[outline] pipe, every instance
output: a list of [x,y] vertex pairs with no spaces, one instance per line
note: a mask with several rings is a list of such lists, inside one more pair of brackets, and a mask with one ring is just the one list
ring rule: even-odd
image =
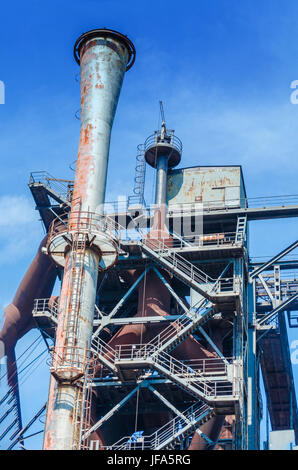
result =
[[160,206],[166,204],[167,182],[168,161],[168,157],[163,155],[160,155],[157,160],[156,179],[155,204]]
[[21,429],[21,414],[19,394],[18,372],[15,354],[15,346],[18,340],[27,332],[31,329],[36,327],[32,314],[34,299],[38,296],[41,298],[48,298],[51,294],[53,289],[57,274],[56,268],[49,257],[45,256],[42,251],[46,244],[47,239],[45,235],[32,262],[21,282],[13,299],[12,303],[5,307],[4,312],[4,324],[0,334],[0,360],[4,354],[7,356],[7,385],[12,388],[17,408],[16,413],[19,421],[18,425]]
[[72,242],[66,255],[64,273],[59,305],[59,313],[54,354],[49,398],[44,439],[44,450],[74,450],[80,448],[84,392],[81,380],[87,373],[90,349],[99,264],[102,259],[101,246],[106,246],[109,242],[103,231],[98,242],[91,244],[88,240],[98,237],[98,228],[93,234],[94,226],[86,234],[82,228],[88,224],[94,213],[101,214],[105,195],[107,168],[111,131],[125,71],[131,66],[134,59],[134,47],[126,37],[117,32],[99,28],[82,35],[75,44],[75,57],[81,68],[81,130],[73,196],[68,228],[72,236]]
[[165,227],[167,208],[166,202],[167,186],[168,157],[164,155],[157,156],[156,173],[156,186],[155,199],[156,211],[154,217],[154,228],[158,229],[163,230]]
[[32,316],[33,305],[35,298],[49,298],[53,289],[57,274],[56,268],[49,257],[44,255],[42,251],[47,242],[47,236],[45,236],[42,241],[34,258],[30,266],[22,280],[13,299],[12,303],[5,307],[4,312],[4,324],[0,334],[0,339],[4,344],[4,350],[6,354],[15,347],[17,341],[28,331],[36,326]]

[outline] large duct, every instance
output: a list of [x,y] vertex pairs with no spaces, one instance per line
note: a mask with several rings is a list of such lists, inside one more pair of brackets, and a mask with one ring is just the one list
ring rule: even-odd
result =
[[[104,29],[97,29],[82,35],[75,44],[75,57],[81,68],[81,131],[72,205],[67,225],[58,229],[53,226],[48,247],[49,254],[64,267],[64,273],[59,305],[59,316],[51,371],[52,373],[49,396],[44,443],[44,449],[59,450],[79,449],[80,445],[82,406],[84,399],[84,389],[81,384],[86,373],[88,365],[98,273],[98,268],[106,269],[117,261],[117,247],[102,224],[102,207],[104,200],[111,130],[125,71],[130,68],[134,60],[134,48],[131,42],[120,33]],[[60,257],[56,253],[65,253],[65,259]]]
[[12,301],[4,310],[4,324],[0,334],[0,360],[4,354],[6,356],[7,384],[12,391],[17,409],[15,410],[18,421],[19,430],[22,426],[21,411],[19,393],[18,372],[15,353],[15,347],[18,340],[25,335],[28,331],[37,326],[32,315],[34,300],[38,295],[41,298],[47,298],[51,295],[57,275],[56,267],[50,258],[44,255],[42,251],[46,244],[47,240],[47,236],[45,236],[40,245],[35,257],[23,278]]
[[7,356],[14,348],[18,339],[31,329],[36,326],[32,316],[33,305],[35,297],[46,298],[50,297],[56,279],[57,273],[55,266],[49,257],[45,256],[42,251],[46,244],[47,240],[47,236],[45,236],[40,245],[36,255],[20,284],[14,297],[12,303],[5,307],[4,312],[4,324],[0,334],[0,339],[4,344],[4,351]]

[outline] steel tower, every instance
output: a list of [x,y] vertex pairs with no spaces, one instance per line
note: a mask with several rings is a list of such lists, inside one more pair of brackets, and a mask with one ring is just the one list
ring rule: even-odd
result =
[[[33,317],[52,353],[51,376],[44,440],[44,449],[198,449],[260,449],[260,424],[263,407],[260,390],[260,376],[264,383],[266,404],[273,430],[293,429],[297,440],[297,404],[286,327],[298,327],[298,286],[293,270],[298,269],[298,259],[288,257],[298,246],[297,240],[272,258],[256,262],[250,257],[248,225],[252,221],[298,216],[298,197],[247,199],[241,166],[196,166],[189,168],[175,168],[181,161],[182,144],[173,131],[168,130],[162,111],[162,126],[138,148],[135,194],[123,206],[104,204],[110,134],[125,71],[134,63],[135,50],[127,37],[111,30],[99,29],[83,34],[75,44],[75,57],[81,68],[81,86],[82,124],[75,181],[59,180],[46,173],[31,173],[29,186],[48,234],[41,245],[34,264],[22,282],[30,293],[28,304],[23,305],[17,295],[7,311],[6,321],[0,335],[11,364],[16,341]],[[156,170],[155,197],[153,208],[144,203],[145,169],[147,164]],[[21,441],[28,429],[40,414],[41,409],[23,429],[19,416],[17,433],[10,447]],[[59,298],[50,297],[56,271],[62,280]],[[47,272],[46,289],[37,290],[40,272]],[[19,410],[18,388],[10,381],[14,396]],[[8,425],[0,438],[12,429]],[[2,421],[11,415],[8,410]]]

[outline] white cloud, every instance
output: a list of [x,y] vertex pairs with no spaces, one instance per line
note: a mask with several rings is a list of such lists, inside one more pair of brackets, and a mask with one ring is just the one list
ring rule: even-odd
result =
[[28,199],[22,196],[3,195],[0,199],[0,265],[9,265],[17,263],[29,254],[33,254],[37,247],[41,234],[41,228],[37,222],[37,214],[34,210],[33,206]]
[[0,198],[0,226],[5,228],[6,227],[19,227],[30,223],[36,220],[36,214],[33,206],[28,199],[23,196],[17,196],[5,195]]

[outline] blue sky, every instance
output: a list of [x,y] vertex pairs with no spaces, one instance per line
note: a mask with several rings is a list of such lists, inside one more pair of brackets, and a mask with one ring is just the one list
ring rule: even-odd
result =
[[[298,4],[296,0],[281,1],[277,0],[188,0],[182,4],[176,0],[131,0],[43,2],[29,0],[1,4],[0,42],[1,46],[0,78],[5,84],[5,104],[0,106],[0,153],[2,162],[0,176],[0,308],[11,301],[18,284],[34,255],[43,232],[27,185],[31,171],[46,170],[55,176],[65,178],[74,176],[68,165],[76,158],[80,126],[74,115],[80,106],[80,90],[76,77],[80,70],[72,56],[73,43],[81,33],[97,27],[116,29],[125,34],[134,42],[137,53],[135,66],[126,74],[113,129],[106,200],[115,200],[121,187],[122,196],[132,193],[136,148],[156,128],[159,116],[158,101],[163,100],[168,123],[182,140],[184,148],[181,166],[235,164],[242,164],[248,197],[297,194],[298,148],[298,106],[290,103],[291,82],[298,79]],[[297,238],[296,220],[253,222],[250,230],[252,255],[272,255]],[[45,367],[35,384],[37,401],[45,398],[47,390],[47,373]],[[28,419],[32,410],[32,396],[29,385],[24,391],[24,416]],[[291,334],[291,341],[298,338],[295,329]],[[298,376],[298,366],[294,365],[295,376]]]

